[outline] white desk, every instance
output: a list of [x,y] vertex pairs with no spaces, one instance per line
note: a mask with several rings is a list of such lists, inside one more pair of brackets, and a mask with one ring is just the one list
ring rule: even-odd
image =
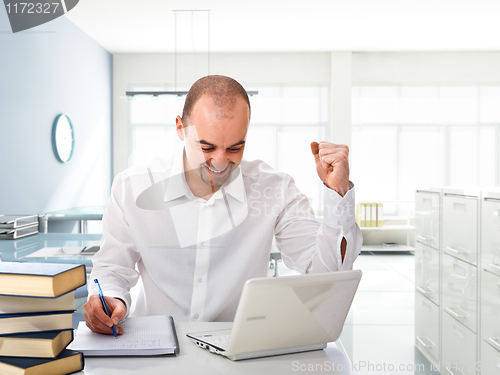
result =
[[[110,375],[145,374],[149,375],[162,374],[182,374],[219,375],[224,374],[233,375],[244,374],[253,375],[257,374],[261,375],[300,374],[323,373],[318,366],[322,366],[323,372],[348,375],[357,373],[349,370],[349,362],[335,343],[330,343],[326,349],[294,354],[238,361],[234,362],[224,357],[216,355],[198,347],[186,337],[186,333],[217,329],[230,328],[232,323],[206,322],[178,322],[176,326],[180,349],[180,355],[176,357],[168,357],[164,356],[154,357],[85,357],[85,371],[77,374],[96,375]],[[330,367],[341,365],[347,370],[333,371]],[[312,371],[307,367],[312,365],[316,370]]]

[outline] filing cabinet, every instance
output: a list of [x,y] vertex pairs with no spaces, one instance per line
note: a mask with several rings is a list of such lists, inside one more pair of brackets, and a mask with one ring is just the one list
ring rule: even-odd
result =
[[442,272],[442,305],[443,311],[449,314],[458,321],[466,326],[475,333],[477,332],[476,326],[477,316],[477,268],[472,265],[443,253]]
[[500,375],[500,349],[495,349],[488,344],[483,342],[481,349],[481,374],[490,375]]
[[415,246],[415,280],[416,290],[439,306],[440,281],[439,277],[440,259],[440,255],[439,251],[432,248],[416,241]]
[[482,374],[488,375],[493,374],[500,374],[500,192],[483,192],[481,200],[480,261],[481,266],[480,273],[481,286],[480,305],[480,354],[482,370]]
[[476,334],[445,312],[442,313],[442,338],[443,342],[442,349],[442,356],[441,373],[448,375],[475,375],[478,367],[476,352],[477,338]]
[[441,358],[441,284],[440,280],[441,264],[441,243],[442,238],[441,213],[442,192],[440,188],[418,189],[415,196],[415,289],[415,344],[419,351],[439,370]]
[[473,265],[477,265],[478,227],[478,213],[479,197],[471,195],[463,195],[451,193],[444,193],[443,200],[443,248],[444,252]]
[[486,270],[482,270],[481,273],[481,335],[483,342],[486,342],[498,350],[500,350],[500,276],[495,275]]
[[441,208],[440,199],[441,195],[439,191],[435,191],[417,190],[415,200],[415,240],[439,251],[440,247],[440,230],[441,232],[440,214]]
[[416,293],[415,304],[415,344],[436,368],[439,366],[440,354],[439,307],[419,293]]
[[500,276],[500,193],[485,192],[482,197],[481,218],[481,262],[482,268],[496,275]]
[[[439,199],[429,191],[418,190],[416,196],[416,214],[415,281],[416,285],[415,312],[415,345],[431,362],[440,364],[440,373],[447,375],[476,374],[489,375],[500,374],[500,189],[491,190],[443,188],[440,195],[441,203],[441,213],[430,213],[437,210]],[[437,327],[438,335],[429,333],[429,327]],[[441,221],[436,226],[434,217],[441,216]],[[440,238],[441,244],[435,249],[436,238]],[[435,282],[437,276],[439,281],[437,289]]]

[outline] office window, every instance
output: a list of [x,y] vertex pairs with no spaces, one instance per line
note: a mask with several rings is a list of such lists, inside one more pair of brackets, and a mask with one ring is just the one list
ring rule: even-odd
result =
[[[261,159],[276,169],[291,174],[300,190],[308,196],[314,210],[318,215],[322,215],[322,184],[317,175],[312,154],[310,150],[310,142],[327,139],[329,119],[329,92],[328,85],[300,85],[286,84],[268,85],[244,85],[246,89],[259,91],[258,97],[251,99],[252,114],[244,157],[248,160]],[[182,113],[184,100],[173,99],[169,101],[150,100],[129,102],[129,138],[128,147],[129,155],[128,166],[146,165],[169,158],[181,144],[175,132],[175,118]],[[137,91],[172,90],[172,85],[129,85],[128,89]],[[177,90],[185,90],[188,88],[178,86]]]
[[[473,186],[500,185],[500,86],[479,84],[469,85],[402,85],[353,85],[352,108],[353,127],[352,154],[352,178],[357,184],[357,200],[362,201],[414,201],[414,190],[418,187],[448,185]],[[398,215],[398,205],[388,205],[389,214]]]

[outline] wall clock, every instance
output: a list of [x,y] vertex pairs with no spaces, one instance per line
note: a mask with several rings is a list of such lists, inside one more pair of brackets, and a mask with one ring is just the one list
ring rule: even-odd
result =
[[71,121],[69,117],[62,114],[57,116],[53,126],[52,137],[53,144],[55,153],[58,160],[64,163],[69,162],[73,156],[75,143],[75,136],[73,126]]

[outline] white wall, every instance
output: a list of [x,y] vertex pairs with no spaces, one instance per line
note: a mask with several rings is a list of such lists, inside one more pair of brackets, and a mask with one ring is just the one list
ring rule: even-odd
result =
[[500,82],[500,52],[384,52],[377,53],[352,53],[352,84],[389,83],[489,83]]
[[330,141],[337,144],[345,144],[351,147],[351,103],[352,99],[351,95],[352,77],[352,52],[331,52],[331,71],[330,94],[331,110],[330,115],[331,133],[331,137]]
[[[112,55],[66,18],[60,17],[48,23],[41,25],[32,30],[12,35],[10,31],[3,31],[0,40],[1,59],[0,64],[0,149],[4,158],[0,188],[0,214],[36,214],[82,206],[101,206],[106,204],[110,192],[112,172],[111,148],[112,136],[111,128],[112,118]],[[75,133],[75,151],[69,163],[62,163],[57,160],[53,149],[52,134],[53,124],[57,116],[62,113],[68,115],[72,121]],[[54,222],[49,229],[56,232],[71,231],[75,222]],[[0,30],[11,30],[7,13],[0,12]]]

